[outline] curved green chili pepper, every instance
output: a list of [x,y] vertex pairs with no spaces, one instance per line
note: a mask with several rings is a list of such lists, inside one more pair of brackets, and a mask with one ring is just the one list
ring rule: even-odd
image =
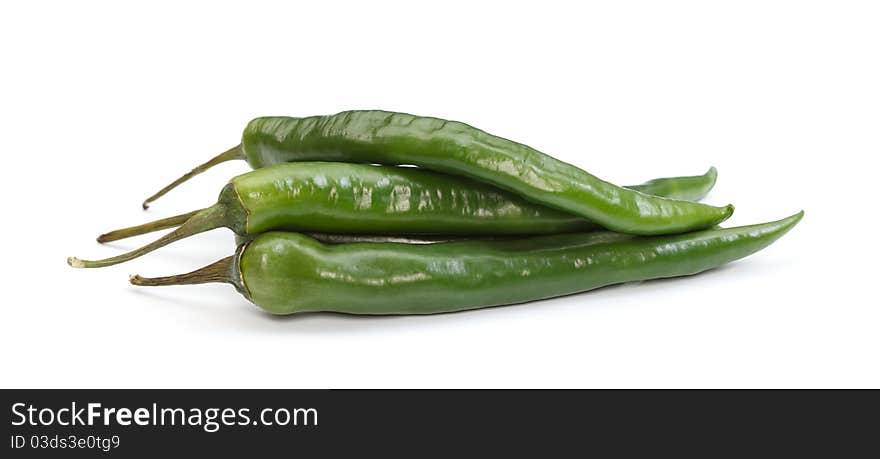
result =
[[269,117],[253,119],[244,130],[241,144],[200,166],[144,202],[145,206],[180,183],[218,163],[234,159],[246,159],[252,167],[257,168],[293,161],[332,161],[397,165],[415,165],[484,182],[519,195],[532,202],[588,219],[614,231],[644,235],[680,233],[713,226],[728,218],[733,212],[733,206],[714,207],[696,203],[664,199],[615,186],[584,171],[524,145],[485,132],[460,122],[381,111],[349,111],[333,115],[301,118]]
[[431,314],[526,302],[580,292],[617,283],[695,274],[750,255],[769,245],[789,231],[804,216],[802,212],[779,221],[727,229],[713,229],[671,236],[638,237],[606,232],[565,234],[504,241],[472,241],[419,245],[391,243],[359,243],[328,246],[300,234],[274,232],[266,233],[239,247],[235,255],[189,274],[157,278],[132,277],[131,282],[136,285],[155,286],[224,282],[233,284],[244,296],[265,310],[275,314],[321,311],[361,314]]
[[[273,230],[346,234],[407,234],[469,236],[533,235],[596,230],[598,226],[586,220],[532,203],[486,184],[422,169],[364,165],[345,163],[304,162],[279,164],[235,177],[222,191],[217,204],[209,208],[101,235],[97,241],[105,242],[181,225],[177,230],[142,248],[106,260],[89,261],[72,258],[68,260],[73,267],[103,267],[127,261],[183,238],[219,227],[228,227],[240,236],[251,236]],[[635,188],[648,193],[656,191],[667,196],[701,198],[713,187],[717,174],[712,168],[703,176],[656,179]]]

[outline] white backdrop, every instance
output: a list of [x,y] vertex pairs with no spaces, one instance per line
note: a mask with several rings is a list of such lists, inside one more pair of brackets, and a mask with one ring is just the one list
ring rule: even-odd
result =
[[[876,2],[752,1],[730,2],[434,2],[260,2],[31,2],[0,5],[0,127],[3,133],[3,293],[0,341],[3,387],[873,387],[879,386],[880,313],[876,293],[876,156],[880,149],[880,18]],[[144,197],[189,168],[237,143],[245,122],[258,115],[314,115],[369,107],[456,119],[536,147],[617,183],[635,183],[652,177],[701,173],[714,164],[720,179],[708,202],[738,206],[729,226],[763,222],[806,209],[806,218],[787,237],[753,257],[696,277],[620,286],[533,304],[429,317],[362,318],[333,315],[270,317],[225,285],[140,289],[127,284],[128,274],[161,275],[189,271],[233,252],[232,234],[225,229],[198,236],[127,264],[101,270],[73,270],[64,263],[69,254],[90,258],[113,255],[151,240],[149,236],[102,246],[93,241],[100,232],[209,205],[227,179],[248,169],[244,163],[225,164],[167,196],[146,213],[138,206]]]

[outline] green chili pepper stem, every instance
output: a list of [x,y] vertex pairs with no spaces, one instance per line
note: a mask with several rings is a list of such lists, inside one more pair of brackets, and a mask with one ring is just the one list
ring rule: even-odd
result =
[[157,220],[140,225],[114,230],[96,237],[97,242],[104,243],[123,239],[148,233],[176,227],[180,226],[198,213],[206,209],[201,209],[184,214]]
[[220,260],[212,264],[189,273],[164,277],[147,278],[136,275],[130,276],[129,280],[131,284],[141,286],[157,286],[180,285],[187,285],[209,283],[233,283],[234,278],[232,273],[233,265],[233,257],[231,256]]
[[75,268],[94,268],[110,266],[134,259],[178,240],[200,233],[221,227],[226,225],[227,209],[225,204],[220,203],[198,212],[177,229],[153,242],[135,250],[117,256],[99,260],[82,260],[71,256],[67,261],[69,265]]
[[156,200],[181,184],[213,167],[221,163],[233,160],[244,160],[245,157],[239,144],[206,162],[196,167],[156,193],[144,201],[142,205],[143,209],[148,209],[150,203]]

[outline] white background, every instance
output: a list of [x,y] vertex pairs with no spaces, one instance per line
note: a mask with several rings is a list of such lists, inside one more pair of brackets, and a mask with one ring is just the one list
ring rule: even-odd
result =
[[[141,2],[5,2],[0,9],[0,128],[2,132],[2,314],[0,336],[2,387],[879,387],[880,314],[877,298],[877,155],[880,149],[880,18],[876,2],[751,1],[729,2],[445,2]],[[712,164],[719,169],[719,181],[708,202],[738,206],[730,225],[764,222],[806,209],[806,218],[787,236],[753,257],[696,277],[620,286],[533,304],[429,317],[365,318],[323,314],[277,318],[262,312],[225,285],[140,289],[127,284],[128,274],[161,275],[189,271],[233,252],[232,234],[225,229],[198,236],[127,264],[100,270],[73,270],[64,263],[69,254],[90,258],[111,256],[151,240],[147,236],[106,246],[93,242],[99,232],[209,205],[227,179],[248,169],[245,163],[225,164],[167,196],[145,214],[138,206],[144,197],[194,165],[237,143],[245,122],[261,114],[303,116],[372,107],[456,119],[533,146],[618,183],[635,183],[652,177],[701,173]]]

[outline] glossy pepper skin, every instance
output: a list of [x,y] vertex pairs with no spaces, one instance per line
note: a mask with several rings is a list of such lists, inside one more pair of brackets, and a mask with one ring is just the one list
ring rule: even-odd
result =
[[714,207],[696,203],[664,199],[616,186],[532,148],[485,132],[460,122],[384,111],[349,111],[333,115],[301,118],[283,117],[265,117],[252,120],[244,131],[240,147],[242,154],[252,167],[259,168],[285,162],[318,160],[396,165],[414,165],[491,184],[539,204],[590,220],[604,227],[618,232],[643,235],[680,233],[710,227],[732,215],[732,206]]
[[[368,234],[417,234],[471,236],[500,235],[530,235],[595,230],[598,225],[572,215],[529,202],[515,195],[480,182],[416,168],[383,167],[344,163],[315,162],[311,163],[288,163],[261,169],[232,179],[230,184],[246,218],[246,225],[240,233],[254,235],[273,230]],[[645,184],[632,187],[646,193],[661,192],[665,196],[701,199],[714,184],[715,172],[713,168],[703,176],[653,180]]]
[[[217,204],[207,209],[105,234],[98,238],[101,243],[176,226],[180,227],[147,246],[109,259],[91,261],[72,258],[68,261],[74,267],[103,267],[127,261],[183,238],[219,227],[227,227],[246,239],[267,231],[280,230],[317,233],[371,235],[433,235],[469,237],[547,234],[596,230],[598,225],[581,218],[529,202],[515,195],[480,182],[417,168],[324,162],[282,163],[234,177],[220,194]],[[698,199],[703,197],[715,184],[716,174],[714,167],[702,176],[655,179],[645,184],[632,187],[648,193],[659,192],[667,196]]]
[[519,303],[581,292],[617,283],[695,274],[753,254],[774,242],[795,226],[802,217],[802,212],[775,222],[725,229],[711,229],[680,235],[640,237],[608,232],[578,233],[499,241],[471,241],[418,245],[391,243],[361,243],[325,245],[301,234],[276,232],[266,233],[239,247],[236,255],[197,272],[164,278],[132,277],[132,283],[140,285],[175,285],[188,283],[229,282],[258,306],[274,314],[324,311],[357,314],[431,314]]

